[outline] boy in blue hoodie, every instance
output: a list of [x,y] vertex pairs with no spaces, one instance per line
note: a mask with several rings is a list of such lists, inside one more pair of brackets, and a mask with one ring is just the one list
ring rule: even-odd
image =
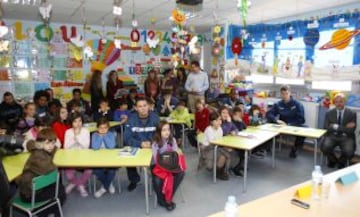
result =
[[[124,139],[125,145],[128,146],[143,148],[151,148],[152,141],[157,125],[159,121],[159,117],[154,112],[150,112],[150,109],[147,100],[144,98],[137,98],[136,102],[134,107],[137,112],[131,113],[125,126]],[[140,177],[137,172],[136,168],[127,168],[128,177],[130,182],[128,187],[128,191],[133,191],[137,187],[137,183],[140,181]]]

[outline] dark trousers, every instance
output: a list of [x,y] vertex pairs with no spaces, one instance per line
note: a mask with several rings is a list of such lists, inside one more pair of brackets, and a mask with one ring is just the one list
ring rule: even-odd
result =
[[[351,159],[354,155],[355,149],[355,141],[353,137],[342,136],[332,135],[327,135],[329,136],[325,136],[324,140],[321,146],[321,150],[331,163],[338,163],[344,165],[346,165],[346,161]],[[339,146],[341,151],[341,155],[339,159],[338,160],[334,154],[334,150],[336,146]]]
[[298,149],[303,147],[304,143],[305,137],[296,136],[295,139],[295,143],[293,148],[291,148],[295,151],[298,150]]
[[106,190],[108,190],[114,178],[116,173],[116,169],[94,169],[93,172],[97,177],[100,181]]
[[188,130],[187,137],[190,144],[191,145],[194,147],[197,147],[197,138],[196,140],[197,135],[195,130],[190,130],[189,132]]
[[129,168],[128,166],[127,171],[127,173],[129,181],[132,183],[136,183],[140,182],[140,177],[138,173],[136,168]]
[[[36,192],[35,198],[35,202],[39,202],[48,200],[54,197],[56,186],[55,184],[54,184]],[[37,216],[42,217],[47,217],[49,214],[54,213],[56,217],[57,216],[61,216],[60,215],[58,211],[58,207],[54,204],[53,206],[37,214]],[[65,190],[63,185],[59,184],[58,195],[61,205],[65,204],[66,196]],[[30,203],[31,203],[31,195],[30,197],[26,197],[26,196],[20,194],[21,199],[25,202]]]
[[[152,181],[154,189],[155,192],[157,196],[157,200],[159,204],[164,204],[166,203],[164,194],[162,192],[163,180],[153,174],[152,177]],[[179,173],[173,173],[174,179],[173,191],[173,195],[175,195],[175,193],[178,187],[181,183],[185,175],[184,171]]]

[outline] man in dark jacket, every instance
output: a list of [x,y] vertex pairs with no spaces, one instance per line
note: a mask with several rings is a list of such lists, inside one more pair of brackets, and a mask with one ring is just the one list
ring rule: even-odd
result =
[[[134,147],[143,148],[151,148],[152,142],[153,137],[156,129],[156,127],[159,121],[159,117],[154,113],[150,111],[148,103],[145,98],[137,98],[135,105],[136,112],[131,113],[125,126],[124,139],[125,145]],[[136,168],[127,168],[128,177],[130,182],[128,187],[128,191],[133,191],[137,187],[137,183],[140,181],[140,177],[137,172]]]
[[[347,160],[349,160],[353,157],[355,150],[355,131],[356,127],[357,119],[356,113],[348,108],[345,108],[345,96],[342,94],[338,94],[334,97],[334,101],[336,108],[331,109],[327,112],[325,118],[324,127],[327,131],[321,149],[326,157],[328,158],[328,167],[334,168],[337,163],[339,169],[345,167]],[[338,159],[334,154],[334,147],[339,146],[341,150],[341,155]]]
[[19,120],[22,116],[23,114],[23,110],[22,106],[17,103],[14,98],[13,94],[10,92],[5,92],[3,96],[3,101],[0,105],[0,128],[3,128],[7,130],[7,134],[11,134],[16,128],[17,124]]
[[[292,97],[289,86],[282,86],[280,90],[281,94],[281,100],[279,102],[275,103],[273,107],[268,111],[266,115],[269,122],[276,123],[281,125],[300,126],[298,127],[304,126],[305,121],[303,105]],[[289,156],[291,158],[297,158],[297,149],[302,147],[305,139],[304,137],[296,136],[295,145],[291,149]]]

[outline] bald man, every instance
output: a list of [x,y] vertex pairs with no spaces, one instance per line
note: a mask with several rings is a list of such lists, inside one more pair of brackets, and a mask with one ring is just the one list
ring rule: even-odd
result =
[[[334,99],[335,108],[329,110],[326,114],[324,125],[324,129],[328,129],[321,147],[321,150],[328,159],[328,167],[333,168],[337,165],[339,169],[344,168],[346,165],[347,160],[349,160],[353,157],[355,150],[355,139],[356,119],[357,121],[356,113],[348,108],[345,108],[345,96],[342,94],[337,94]],[[334,153],[334,147],[339,146],[341,150],[341,154],[339,158],[336,157]]]

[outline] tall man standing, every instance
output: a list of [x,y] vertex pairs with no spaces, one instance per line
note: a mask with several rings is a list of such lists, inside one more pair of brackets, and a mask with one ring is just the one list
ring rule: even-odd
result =
[[[328,167],[333,168],[337,165],[339,169],[345,167],[346,161],[351,159],[353,157],[355,150],[355,133],[357,117],[355,112],[345,107],[345,96],[341,93],[335,95],[334,100],[335,107],[327,112],[325,118],[324,127],[327,131],[321,149],[324,154],[328,159]],[[341,150],[341,154],[339,160],[334,154],[334,147],[339,146]]]
[[[281,100],[275,104],[267,113],[266,115],[269,122],[276,123],[282,125],[298,126],[302,127],[305,122],[304,111],[303,105],[292,97],[289,86],[282,86],[280,90],[281,94]],[[296,136],[295,145],[291,149],[289,156],[291,158],[297,158],[297,150],[302,147],[305,139],[305,137]]]
[[201,100],[205,103],[205,92],[209,87],[209,79],[207,73],[201,70],[200,66],[198,61],[193,61],[191,62],[192,72],[188,76],[185,84],[185,88],[188,92],[188,105],[192,113],[196,112],[195,104],[197,100]]
[[[143,148],[147,148],[151,149],[152,145],[152,141],[157,125],[159,121],[159,117],[154,113],[150,111],[149,104],[145,98],[137,98],[135,104],[135,108],[136,112],[132,113],[129,117],[127,122],[125,126],[124,139],[125,145],[128,146]],[[130,183],[128,187],[128,191],[133,191],[137,187],[137,183],[140,181],[140,177],[137,172],[136,168],[127,168],[127,172]]]

